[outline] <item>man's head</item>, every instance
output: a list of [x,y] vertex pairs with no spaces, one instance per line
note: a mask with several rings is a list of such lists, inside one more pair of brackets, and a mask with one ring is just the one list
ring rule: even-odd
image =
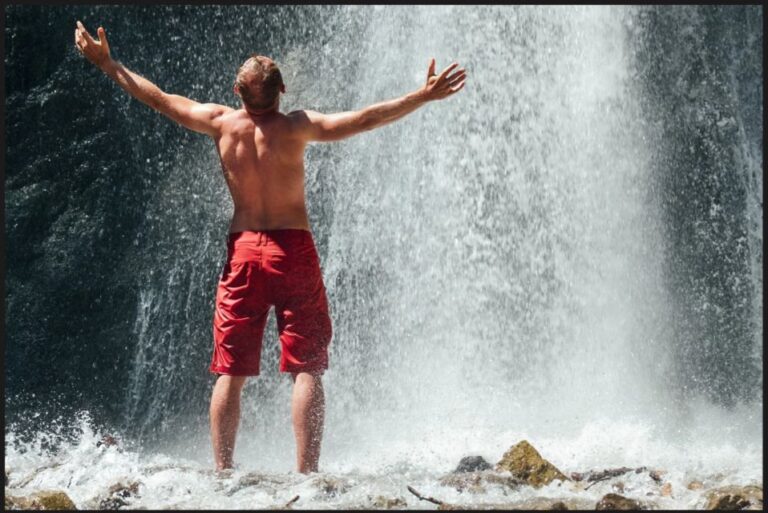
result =
[[251,110],[262,110],[272,108],[278,104],[280,92],[285,93],[285,87],[281,73],[274,61],[267,57],[254,54],[245,61],[238,70],[234,87],[235,94],[240,96],[244,105]]

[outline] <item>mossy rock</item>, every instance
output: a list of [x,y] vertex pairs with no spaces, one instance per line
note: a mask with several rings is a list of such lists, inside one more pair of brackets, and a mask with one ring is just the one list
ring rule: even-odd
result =
[[726,486],[711,490],[706,494],[707,502],[705,509],[710,510],[763,510],[763,489],[761,486],[749,485],[747,486]]
[[64,491],[49,490],[36,492],[27,497],[18,497],[6,496],[5,501],[5,509],[34,510],[77,510],[75,505]]
[[511,472],[513,476],[524,481],[533,486],[538,488],[549,484],[556,479],[563,480],[570,480],[561,471],[548,461],[541,457],[537,450],[527,441],[523,440],[509,449],[503,456],[496,466],[497,470],[502,470]]

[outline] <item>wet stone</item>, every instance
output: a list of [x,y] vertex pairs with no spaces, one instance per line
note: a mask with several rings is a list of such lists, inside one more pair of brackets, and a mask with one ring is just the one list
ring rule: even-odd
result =
[[460,473],[480,471],[488,470],[492,468],[492,465],[485,460],[482,456],[467,456],[462,458],[453,473]]
[[706,495],[707,501],[705,509],[710,510],[763,510],[763,490],[761,486],[749,485],[747,486],[725,486],[709,491]]
[[486,486],[493,485],[505,488],[514,489],[526,483],[526,482],[515,477],[498,473],[491,470],[460,473],[451,473],[441,478],[439,482],[443,486],[454,488],[460,492],[467,491],[470,493],[484,493],[486,490]]
[[643,504],[636,500],[627,498],[618,494],[610,493],[602,497],[595,507],[596,510],[636,510],[647,509]]
[[404,508],[408,505],[405,500],[399,497],[394,497],[376,496],[371,502],[371,507],[378,509],[399,509]]
[[128,505],[130,501],[129,499],[138,495],[139,482],[131,482],[129,483],[117,483],[111,486],[108,491],[106,497],[102,499],[99,503],[98,509],[105,510],[116,510]]
[[537,488],[548,484],[557,479],[565,481],[570,479],[551,463],[542,457],[534,447],[525,440],[523,440],[509,449],[503,456],[501,461],[496,465],[497,470],[505,470],[511,472],[513,476],[524,481]]
[[316,478],[313,482],[313,485],[317,488],[324,494],[329,497],[336,497],[347,492],[350,487],[349,483],[342,479],[326,476]]

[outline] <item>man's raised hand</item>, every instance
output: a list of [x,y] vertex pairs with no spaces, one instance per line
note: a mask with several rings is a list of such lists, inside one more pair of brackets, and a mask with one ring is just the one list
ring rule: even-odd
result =
[[77,21],[77,27],[75,30],[75,44],[79,51],[92,63],[100,68],[111,60],[109,45],[105,30],[101,27],[98,28],[98,40],[94,40],[80,21]]
[[435,100],[442,99],[454,94],[463,88],[466,80],[466,70],[463,68],[459,69],[452,73],[451,72],[456,69],[459,63],[454,62],[443,70],[439,75],[435,75],[435,67],[436,63],[434,58],[432,58],[429,65],[426,84],[422,88],[423,93],[428,100]]

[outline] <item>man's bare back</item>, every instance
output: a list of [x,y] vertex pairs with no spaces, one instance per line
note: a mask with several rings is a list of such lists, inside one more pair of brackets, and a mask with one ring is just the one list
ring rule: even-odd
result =
[[[240,410],[240,397],[246,377],[258,375],[259,354],[247,354],[261,339],[256,326],[263,328],[268,310],[273,305],[284,330],[289,342],[283,346],[281,361],[287,355],[286,371],[293,376],[292,414],[296,439],[298,472],[317,472],[324,417],[324,394],[320,375],[327,366],[327,345],[330,341],[330,322],[318,257],[309,229],[304,190],[304,153],[307,143],[337,141],[400,119],[428,102],[449,97],[463,88],[467,74],[455,62],[436,75],[434,58],[430,62],[425,85],[411,93],[355,111],[327,114],[306,110],[280,114],[280,95],[286,90],[277,66],[268,57],[252,55],[239,69],[233,92],[241,98],[242,108],[236,109],[213,103],[202,104],[180,95],[169,94],[111,58],[105,30],[100,27],[95,41],[79,20],[74,34],[77,49],[128,93],[186,128],[206,134],[214,140],[235,208],[230,230],[228,257],[217,294],[214,328],[215,349],[211,370],[218,375],[211,399],[211,432],[217,469],[231,468]],[[283,280],[275,286],[263,286],[270,273]],[[260,297],[270,291],[284,295],[280,300]],[[250,358],[253,365],[242,372],[243,361]]]
[[221,135],[214,139],[220,157],[222,169],[234,203],[234,213],[229,232],[292,228],[309,230],[304,187],[304,153],[307,141],[298,135],[296,118],[275,112],[259,115],[251,114],[244,109],[228,111],[221,116]]

